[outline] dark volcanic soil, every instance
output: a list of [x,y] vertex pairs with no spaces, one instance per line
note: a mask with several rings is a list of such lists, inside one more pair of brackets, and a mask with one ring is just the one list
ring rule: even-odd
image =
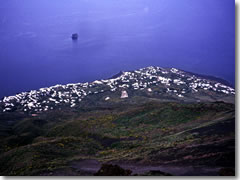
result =
[[[219,173],[220,168],[205,167],[181,166],[160,166],[142,165],[135,163],[110,163],[112,164],[116,164],[125,169],[128,169],[132,171],[132,175],[136,174],[140,175],[150,171],[155,170],[153,171],[159,170],[163,172],[169,173],[175,176],[219,176],[218,171]],[[91,176],[99,170],[102,164],[102,163],[96,160],[88,159],[87,160],[83,160],[75,161],[69,164],[69,169],[60,169],[50,173],[44,173],[40,175],[53,175],[57,176],[62,175],[80,175]]]

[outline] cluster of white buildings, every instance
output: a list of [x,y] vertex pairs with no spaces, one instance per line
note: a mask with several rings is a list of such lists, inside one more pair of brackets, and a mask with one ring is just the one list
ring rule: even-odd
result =
[[188,74],[175,68],[165,69],[158,67],[154,67],[143,68],[135,71],[128,72],[124,72],[116,78],[101,80],[97,80],[90,83],[74,83],[63,85],[56,85],[51,87],[25,92],[12,96],[5,97],[0,103],[4,105],[3,112],[10,111],[16,106],[26,112],[30,110],[37,112],[47,111],[62,105],[70,107],[74,107],[87,96],[92,95],[96,95],[103,94],[104,101],[109,101],[112,96],[105,96],[103,92],[110,92],[114,93],[115,91],[120,92],[119,97],[123,99],[129,97],[128,90],[146,90],[147,93],[153,93],[154,91],[151,87],[159,87],[165,90],[165,93],[169,93],[178,98],[183,98],[187,92],[195,93],[207,90],[213,91],[227,95],[235,95],[235,90],[232,88],[217,82],[199,78],[193,75]]

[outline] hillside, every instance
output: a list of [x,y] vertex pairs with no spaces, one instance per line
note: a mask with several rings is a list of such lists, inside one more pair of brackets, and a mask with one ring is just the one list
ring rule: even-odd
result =
[[93,82],[61,85],[34,90],[3,98],[0,103],[0,136],[1,140],[0,149],[0,162],[5,165],[0,167],[1,175],[93,175],[100,167],[101,163],[112,163],[133,171],[132,175],[157,169],[175,175],[219,175],[220,168],[235,168],[235,90],[222,82],[218,82],[216,78],[205,78],[180,70],[173,68],[147,67],[138,70],[120,73],[107,80],[97,80]]

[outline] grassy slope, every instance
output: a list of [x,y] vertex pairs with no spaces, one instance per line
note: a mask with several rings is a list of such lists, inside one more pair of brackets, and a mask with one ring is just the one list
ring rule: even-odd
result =
[[234,109],[234,105],[223,103],[212,103],[182,104],[174,102],[157,102],[153,101],[137,105],[128,105],[121,102],[112,106],[92,106],[88,108],[71,111],[57,111],[35,117],[23,117],[11,126],[2,123],[1,128],[1,142],[0,151],[1,149],[0,162],[5,165],[0,167],[1,175],[36,175],[40,173],[66,167],[68,163],[74,160],[87,158],[94,159],[101,161],[131,161],[146,164],[185,164],[200,165],[225,166],[234,166],[234,124],[235,120]]

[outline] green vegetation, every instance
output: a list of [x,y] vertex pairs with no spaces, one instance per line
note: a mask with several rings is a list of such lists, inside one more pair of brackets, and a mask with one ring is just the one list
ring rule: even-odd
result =
[[12,124],[7,124],[12,114],[8,114],[7,118],[2,116],[1,129],[0,161],[2,165],[0,168],[1,175],[38,175],[45,172],[51,172],[61,168],[66,168],[72,161],[80,159],[95,159],[102,162],[115,161],[130,161],[155,164],[155,163],[170,164],[189,164],[223,166],[223,164],[233,167],[234,159],[234,144],[235,114],[234,105],[221,102],[215,103],[191,103],[187,104],[172,102],[144,101],[138,104],[125,103],[121,100],[110,105],[93,103],[78,110],[57,110],[44,114],[39,114],[35,117],[29,116],[18,116],[14,115]]

